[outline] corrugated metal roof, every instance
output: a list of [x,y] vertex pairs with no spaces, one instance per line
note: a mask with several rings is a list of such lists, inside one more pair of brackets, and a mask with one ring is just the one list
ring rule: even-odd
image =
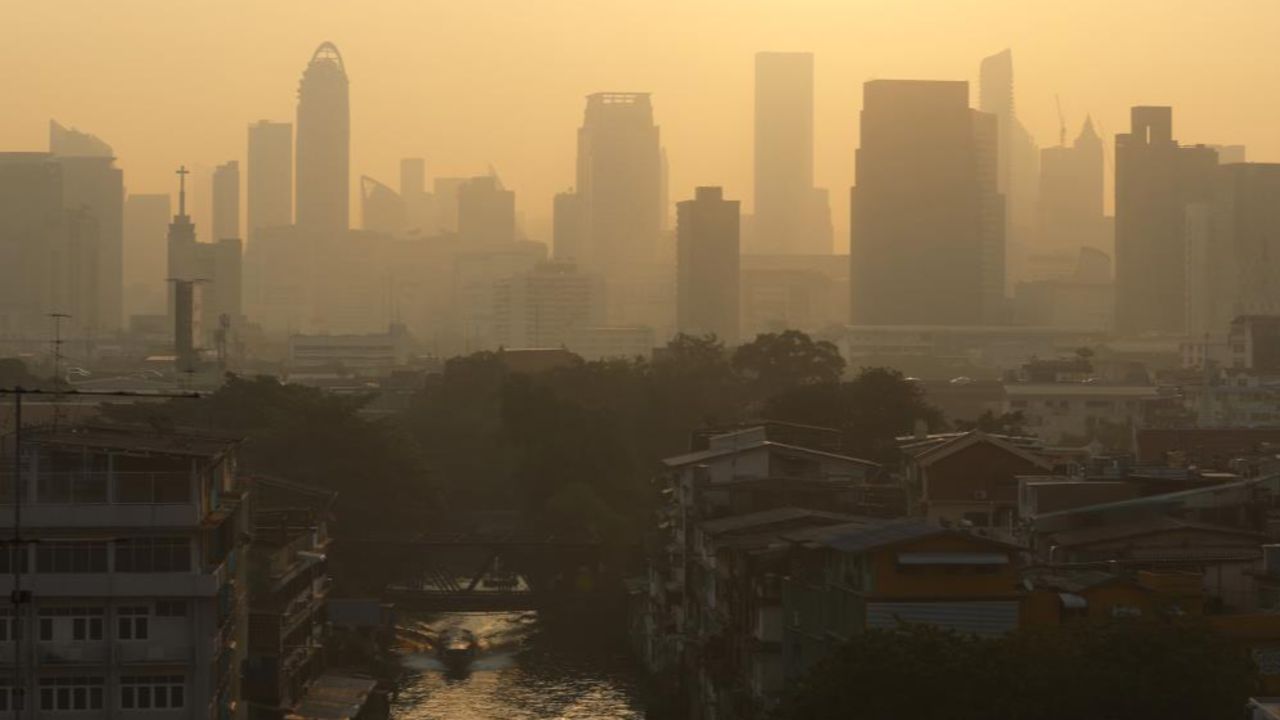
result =
[[876,468],[881,467],[878,463],[858,458],[792,445],[770,441],[754,441],[733,448],[711,449],[682,454],[664,459],[663,464],[672,468],[692,464],[699,463],[709,460],[766,448],[795,453],[844,461]]
[[904,602],[871,602],[866,605],[866,623],[868,628],[893,629],[902,624],[915,624],[936,626],[968,634],[983,636],[1001,636],[1017,629],[1019,616],[1019,604],[1017,600],[1001,601]]
[[897,562],[903,565],[1004,565],[1009,564],[1010,559],[1007,553],[980,553],[938,552],[922,553],[898,553]]
[[842,521],[853,519],[854,516],[810,509],[793,507],[784,507],[747,514],[731,516],[703,522],[700,526],[702,533],[713,535],[743,530],[805,518],[818,518]]

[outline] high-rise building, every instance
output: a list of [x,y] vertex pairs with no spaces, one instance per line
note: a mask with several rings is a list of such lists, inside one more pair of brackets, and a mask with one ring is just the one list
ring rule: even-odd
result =
[[1193,341],[1208,336],[1222,339],[1235,317],[1243,315],[1280,315],[1280,202],[1280,164],[1262,163],[1239,163],[1219,166],[1214,173],[1209,196],[1201,202],[1192,203],[1187,210],[1187,334]]
[[458,214],[458,236],[469,245],[499,245],[508,244],[515,241],[515,196],[513,191],[505,189],[496,174],[469,179],[458,188],[457,198]]
[[1104,216],[1104,150],[1102,140],[1096,132],[1091,119],[1086,117],[1083,127],[1071,146],[1046,147],[1041,151],[1038,216],[1036,247],[1045,252],[1059,251],[1074,258],[1083,246],[1109,253],[1112,248],[1106,246],[1106,220]]
[[361,214],[361,229],[395,235],[403,232],[406,222],[406,213],[405,204],[400,194],[383,183],[369,176],[362,176],[360,182]]
[[297,191],[295,219],[299,229],[311,231],[341,231],[349,229],[349,94],[348,79],[342,59],[333,43],[324,42],[315,52],[303,74],[299,90],[297,113],[296,183]]
[[423,194],[426,190],[425,180],[426,176],[425,158],[401,158],[400,163],[400,192],[402,196],[409,196]]
[[[244,600],[246,573],[241,538],[249,534],[247,482],[236,471],[237,441],[195,432],[65,424],[30,430],[24,437],[22,467],[22,544],[4,548],[6,564],[32,598],[16,606],[16,615],[5,608],[4,698],[11,701],[15,684],[23,689],[25,712],[8,703],[11,714],[26,717],[72,715],[94,717],[141,715],[244,718],[240,676],[246,648],[248,617]],[[7,511],[0,523],[5,537],[17,532]],[[15,589],[14,577],[2,581],[5,593]]]
[[127,195],[124,207],[124,302],[126,315],[162,314],[165,302],[166,267],[165,262],[166,234],[171,215],[171,197],[167,194],[131,194]]
[[43,152],[0,153],[0,336],[25,342],[24,347],[37,352],[49,334],[51,313],[62,313],[72,316],[62,330],[77,337],[89,337],[103,329],[96,325],[101,296],[99,289],[99,227],[96,219],[87,208],[70,209],[66,204],[63,181],[64,164]]
[[291,225],[293,221],[293,132],[292,124],[262,120],[248,126],[247,209],[247,236],[252,242],[258,229]]
[[65,128],[52,120],[50,126],[50,151],[62,168],[63,206],[69,210],[85,210],[98,224],[96,302],[88,310],[93,316],[77,319],[79,323],[100,333],[111,333],[121,329],[123,318],[123,215],[124,193],[123,173],[115,164],[111,148],[96,137]]
[[212,237],[214,241],[232,238],[240,238],[239,219],[240,180],[239,163],[233,160],[216,167],[212,177]]
[[695,192],[695,199],[677,203],[677,329],[683,333],[697,336],[713,334],[726,343],[733,344],[739,340],[740,235],[740,211],[738,202],[725,200],[720,187],[698,187]]
[[572,262],[548,261],[539,264],[532,270],[497,281],[493,287],[493,318],[495,339],[501,348],[554,348],[568,345],[583,329],[600,324],[602,314],[599,285],[595,278],[580,272]]
[[852,321],[857,324],[973,325],[996,321],[991,289],[1004,286],[1004,278],[992,276],[1002,268],[1003,210],[994,187],[992,129],[986,115],[969,109],[967,82],[899,80],[876,80],[865,83],[861,125],[861,145],[856,154],[857,186],[853,189],[851,253]]
[[585,216],[581,208],[582,197],[574,192],[563,192],[555,194],[553,209],[553,253],[556,260],[576,260],[583,255],[586,239]]
[[754,215],[751,252],[761,254],[828,254],[832,252],[832,229],[826,191],[814,188],[814,59],[811,53],[760,52],[755,59]]
[[659,129],[654,123],[651,99],[648,93],[596,93],[588,96],[583,125],[578,133],[577,185],[585,239],[577,260],[583,267],[611,279],[632,273],[637,264],[646,265],[654,261],[662,225],[662,168]]
[[1180,334],[1186,330],[1187,205],[1208,199],[1217,160],[1216,151],[1203,146],[1183,147],[1173,138],[1171,107],[1134,107],[1131,112],[1131,132],[1116,135],[1115,224],[1116,330],[1125,334],[1161,333]]
[[438,233],[439,227],[436,219],[435,198],[426,188],[426,166],[424,158],[402,158],[400,162],[400,183],[399,194],[405,208],[405,224],[408,232],[430,235]]
[[1007,49],[981,60],[978,110],[996,116],[998,125],[998,176],[997,189],[1005,198],[1006,233],[1010,242],[1021,248],[1029,243],[1036,226],[1036,212],[1039,169],[1039,153],[1035,141],[1017,117],[1014,93],[1014,70],[1011,50]]

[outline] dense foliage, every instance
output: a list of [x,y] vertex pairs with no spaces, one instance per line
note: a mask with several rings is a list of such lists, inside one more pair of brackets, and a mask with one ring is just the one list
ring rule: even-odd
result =
[[1080,720],[1165,720],[1169,718],[1227,718],[1239,716],[1249,696],[1256,690],[1256,674],[1250,657],[1237,645],[1221,637],[1201,622],[1158,620],[1125,620],[1105,624],[1083,623],[1016,633],[1003,638],[983,639],[925,626],[909,626],[894,630],[871,630],[853,639],[816,667],[794,688],[777,713],[779,720],[935,720]]
[[586,532],[621,545],[634,545],[652,517],[651,481],[660,458],[687,450],[691,430],[764,418],[840,428],[849,453],[878,460],[894,459],[893,436],[910,433],[919,422],[938,427],[941,416],[924,402],[917,387],[892,370],[868,369],[843,382],[844,362],[833,345],[792,331],[762,336],[731,351],[714,337],[678,336],[648,362],[639,359],[576,363],[532,375],[512,372],[500,353],[481,353],[449,360],[441,373],[429,376],[402,412],[375,420],[362,412],[371,398],[334,395],[265,378],[230,377],[225,385],[206,399],[113,408],[110,414],[123,419],[213,428],[244,435],[243,462],[248,471],[273,474],[339,491],[343,510],[338,531],[356,532],[419,529],[425,511],[504,510],[559,532]]

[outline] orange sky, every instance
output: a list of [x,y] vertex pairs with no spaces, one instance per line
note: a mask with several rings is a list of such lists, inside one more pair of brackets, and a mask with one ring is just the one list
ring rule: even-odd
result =
[[351,79],[353,192],[360,173],[395,184],[399,156],[425,155],[431,175],[480,174],[493,165],[516,196],[536,240],[542,238],[552,193],[572,185],[575,135],[586,93],[605,90],[651,91],[670,159],[672,201],[690,196],[696,184],[722,184],[730,198],[751,199],[752,54],[759,50],[810,50],[817,56],[817,181],[832,190],[838,247],[845,244],[861,82],[876,77],[975,79],[979,58],[1005,47],[1014,48],[1019,114],[1043,146],[1057,142],[1055,94],[1059,94],[1073,133],[1085,112],[1092,112],[1108,135],[1121,129],[1132,104],[1174,105],[1176,134],[1183,142],[1244,143],[1252,160],[1280,160],[1280,56],[1274,51],[1280,4],[1271,0],[1082,0],[1075,2],[980,0],[359,0],[0,0],[6,40],[0,44],[0,149],[44,149],[49,117],[94,133],[114,146],[131,192],[170,191],[178,163],[207,167],[244,156],[246,124],[260,118],[292,120],[298,78],[314,47],[328,38],[341,48]]

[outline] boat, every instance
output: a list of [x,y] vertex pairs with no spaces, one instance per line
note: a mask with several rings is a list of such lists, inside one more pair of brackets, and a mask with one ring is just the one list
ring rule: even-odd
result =
[[471,631],[463,629],[450,629],[441,634],[437,648],[439,659],[451,670],[462,670],[468,667],[475,658],[478,650],[478,643],[475,635]]

